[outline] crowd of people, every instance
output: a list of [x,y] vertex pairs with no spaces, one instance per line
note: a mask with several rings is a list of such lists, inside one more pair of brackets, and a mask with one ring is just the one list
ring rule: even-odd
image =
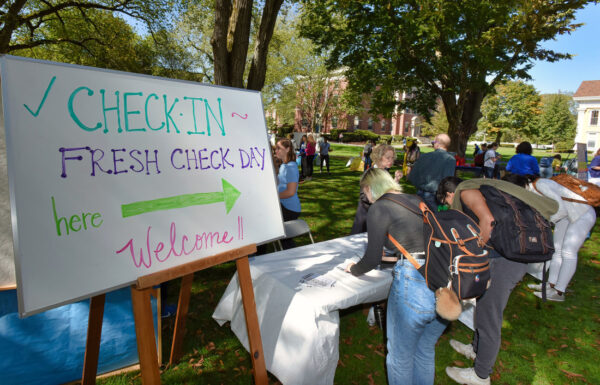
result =
[[[498,143],[476,145],[475,157],[481,155],[484,177],[464,181],[456,176],[456,158],[449,152],[450,138],[445,134],[439,134],[432,143],[434,151],[422,154],[412,162],[408,180],[418,190],[415,195],[403,193],[400,181],[404,176],[401,170],[389,173],[396,159],[396,149],[390,145],[369,143],[364,146],[365,170],[360,180],[359,200],[351,234],[367,232],[367,248],[360,261],[348,265],[345,271],[355,276],[360,276],[380,266],[383,258],[393,257],[393,279],[387,302],[386,330],[387,342],[386,370],[389,384],[433,384],[435,372],[435,345],[449,323],[436,312],[436,297],[419,270],[407,261],[396,245],[389,239],[390,234],[421,266],[425,263],[426,254],[423,237],[423,218],[394,201],[400,196],[417,206],[424,201],[432,212],[456,209],[470,216],[479,226],[478,242],[482,246],[489,246],[499,213],[487,200],[483,186],[490,186],[518,199],[534,209],[554,226],[553,237],[554,252],[548,268],[548,285],[530,284],[536,296],[557,302],[565,301],[565,294],[576,269],[578,252],[596,222],[596,211],[584,198],[549,177],[561,170],[560,155],[552,156],[550,160],[538,162],[532,155],[532,145],[528,142],[520,143],[506,165],[505,172],[500,181]],[[489,384],[501,343],[503,313],[513,290],[528,271],[529,264],[507,258],[493,248],[489,248],[491,283],[483,295],[476,300],[473,338],[469,344],[450,339],[452,349],[474,361],[472,367],[446,367],[447,375],[460,384]],[[297,192],[301,174],[310,179],[315,151],[312,135],[304,135],[299,148],[299,156],[306,158],[307,164],[302,163],[302,174],[298,170],[293,143],[290,139],[279,139],[274,153],[279,161],[278,189],[284,220],[299,218],[301,210]],[[600,150],[598,150],[589,166],[590,182],[600,181]],[[320,145],[321,172],[324,161],[329,173],[329,144],[326,139]]]

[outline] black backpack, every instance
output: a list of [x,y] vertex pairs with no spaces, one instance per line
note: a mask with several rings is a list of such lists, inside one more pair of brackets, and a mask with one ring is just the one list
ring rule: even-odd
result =
[[439,212],[434,214],[423,201],[417,208],[412,202],[404,201],[400,195],[398,199],[384,198],[401,205],[424,220],[424,245],[426,264],[419,266],[411,255],[388,233],[388,237],[398,249],[419,271],[424,277],[429,288],[434,291],[440,288],[449,287],[456,293],[459,300],[479,297],[485,292],[489,285],[490,277],[488,250],[478,245],[479,227],[468,215],[456,210],[450,210]]
[[505,258],[519,262],[529,263],[544,262],[550,260],[554,252],[552,228],[550,224],[537,210],[515,197],[491,186],[483,185],[479,189],[486,201],[487,205],[494,217],[496,222],[491,234],[490,243],[494,249],[500,253]]

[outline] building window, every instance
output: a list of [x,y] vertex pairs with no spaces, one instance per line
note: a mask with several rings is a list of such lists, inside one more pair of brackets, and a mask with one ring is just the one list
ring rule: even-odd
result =
[[358,116],[355,116],[354,121],[354,129],[358,129],[359,127],[360,120],[359,120]]
[[599,112],[598,110],[595,110],[591,111],[591,116],[590,125],[598,125],[598,120]]
[[594,132],[589,132],[588,135],[587,144],[587,148],[590,149],[595,149],[596,147],[596,133]]
[[332,128],[337,128],[338,124],[338,120],[337,116],[333,116],[335,117],[332,117],[331,124],[332,124]]
[[369,130],[373,130],[373,121],[371,117],[369,117],[368,122],[368,128]]

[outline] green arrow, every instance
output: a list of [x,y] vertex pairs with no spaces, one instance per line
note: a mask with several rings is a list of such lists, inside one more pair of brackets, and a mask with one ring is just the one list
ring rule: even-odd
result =
[[193,194],[186,194],[152,200],[135,202],[121,205],[123,218],[150,212],[167,210],[192,206],[203,205],[221,202],[225,202],[226,213],[228,214],[241,193],[237,189],[224,179],[222,179],[222,192],[197,193]]

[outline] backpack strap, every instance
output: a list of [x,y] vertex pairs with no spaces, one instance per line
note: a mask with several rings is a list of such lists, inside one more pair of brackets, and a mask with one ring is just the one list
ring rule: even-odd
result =
[[587,201],[576,199],[566,197],[562,197],[561,195],[561,199],[566,201],[578,203],[590,205],[591,204]]
[[405,208],[421,218],[423,218],[423,213],[420,209],[415,209],[414,206],[412,207],[409,206],[413,204],[411,203],[409,204],[400,200],[393,199],[389,197],[381,197],[384,199],[389,200],[404,207]]
[[[590,204],[588,201],[577,199],[565,197],[561,196],[561,199],[565,201],[573,202],[578,203],[590,205]],[[536,181],[535,180],[532,184],[534,188],[540,195],[545,196],[537,189],[536,185]]]
[[388,238],[396,247],[414,267],[418,270],[421,266],[417,262],[413,256],[396,240],[392,235],[388,233]]

